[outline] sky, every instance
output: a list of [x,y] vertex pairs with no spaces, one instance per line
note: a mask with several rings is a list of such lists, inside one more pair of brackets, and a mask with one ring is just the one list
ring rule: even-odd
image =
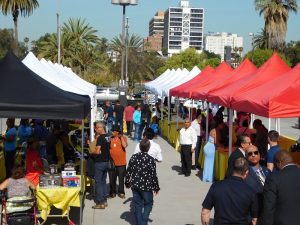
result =
[[[35,10],[30,17],[19,17],[19,40],[22,41],[25,37],[29,37],[30,41],[37,39],[46,33],[51,33],[56,32],[56,13],[59,12],[61,23],[67,22],[71,18],[78,18],[85,19],[88,24],[98,31],[98,36],[106,38],[110,40],[121,33],[122,15],[122,7],[117,5],[112,5],[110,0],[39,0],[39,8]],[[205,12],[204,33],[213,32],[222,32],[235,33],[244,38],[244,53],[251,50],[251,38],[248,33],[256,33],[260,32],[264,25],[264,20],[255,9],[254,0],[190,0],[190,6],[204,8]],[[148,34],[148,25],[149,21],[159,9],[164,11],[169,7],[178,6],[180,0],[139,0],[138,6],[130,6],[126,8],[126,15],[129,19],[129,33],[135,33],[145,38]],[[286,38],[287,41],[294,40],[300,40],[300,15],[291,12],[288,23],[288,30]],[[11,15],[6,16],[0,15],[0,28],[13,28],[13,21]],[[300,9],[300,0],[297,0]]]

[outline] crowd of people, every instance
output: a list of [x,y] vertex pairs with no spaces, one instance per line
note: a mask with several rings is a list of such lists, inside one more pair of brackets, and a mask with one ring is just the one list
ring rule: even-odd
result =
[[[228,125],[224,121],[224,107],[216,111],[209,110],[209,115],[203,114],[199,108],[192,113],[192,120],[185,116],[184,121],[184,126],[179,132],[181,168],[181,174],[187,177],[191,175],[192,170],[200,169],[199,164],[200,150],[205,156],[202,178],[202,182],[213,182],[202,204],[201,220],[203,225],[209,225],[211,211],[214,207],[214,224],[239,224],[243,225],[256,224],[269,225],[274,224],[293,225],[298,223],[299,219],[296,212],[300,202],[300,195],[295,193],[300,191],[300,169],[294,164],[289,152],[281,150],[278,143],[280,134],[274,130],[268,131],[259,118],[253,121],[253,129],[249,129],[250,115],[242,112],[238,114],[235,128],[236,138],[236,147],[228,159],[228,167],[224,181],[214,182],[214,164],[217,146],[228,147],[229,131]],[[117,197],[126,199],[126,187],[132,190],[134,212],[137,223],[143,225],[148,224],[149,215],[152,209],[154,195],[159,194],[160,188],[155,165],[163,161],[161,146],[154,139],[158,132],[158,121],[161,113],[158,105],[151,108],[146,104],[128,105],[124,107],[117,100],[113,108],[108,100],[104,107],[104,121],[98,121],[94,123],[95,134],[94,141],[89,143],[88,176],[95,181],[94,205],[93,209],[107,209],[109,199]],[[43,120],[33,120],[21,119],[19,127],[15,126],[14,119],[8,118],[7,123],[7,131],[1,139],[4,143],[7,178],[0,186],[0,190],[7,188],[9,197],[19,194],[29,195],[29,188],[34,189],[39,182],[39,175],[48,172],[44,162],[61,166],[76,159],[75,149],[71,143],[67,130],[60,124],[53,123],[48,129]],[[129,161],[126,159],[128,144],[128,137],[137,142]],[[20,164],[14,165],[17,146],[21,147],[24,157]],[[206,121],[208,121],[208,139],[205,140],[206,135],[205,131]],[[107,177],[110,182],[107,186]]]

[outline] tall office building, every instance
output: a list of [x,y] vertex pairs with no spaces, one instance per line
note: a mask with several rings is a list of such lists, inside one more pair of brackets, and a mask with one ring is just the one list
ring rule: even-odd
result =
[[[233,34],[224,32],[220,33],[216,33],[205,35],[204,40],[204,49],[207,51],[217,54],[221,56],[221,60],[223,61],[225,56],[225,48],[228,49],[226,50],[231,49],[231,53],[236,47],[238,48],[243,47],[243,37],[239,37],[237,34]],[[228,56],[228,51],[227,54]]]
[[164,12],[162,11],[158,11],[155,15],[149,22],[149,36],[154,36],[156,34],[160,34],[162,37],[164,33]]
[[173,54],[179,53],[184,50],[190,47],[194,48],[200,53],[203,48],[203,38],[204,16],[204,8],[193,8],[189,6],[189,0],[181,0],[178,7],[172,7],[168,8],[165,12],[164,24],[164,31],[163,48],[167,49],[169,57]]

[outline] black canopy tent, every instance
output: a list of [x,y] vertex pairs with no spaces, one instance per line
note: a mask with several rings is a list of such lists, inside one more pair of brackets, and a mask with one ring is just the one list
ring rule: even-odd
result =
[[64,91],[38,76],[28,68],[12,53],[8,53],[0,62],[0,117],[32,118],[49,119],[84,119],[90,112],[90,100],[89,96],[84,96]]
[[[3,59],[0,59],[0,118],[28,118],[51,119],[83,119],[87,117],[90,112],[90,96],[80,95],[64,91],[43,79],[28,68],[12,53],[9,52]],[[82,222],[82,209],[83,185],[83,157],[81,158],[81,192],[80,215],[80,225]],[[82,124],[82,139],[81,152],[83,156],[83,121]]]

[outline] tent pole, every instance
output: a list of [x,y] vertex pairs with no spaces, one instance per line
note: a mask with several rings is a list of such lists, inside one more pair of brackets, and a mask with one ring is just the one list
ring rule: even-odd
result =
[[208,126],[209,118],[208,120],[209,114],[209,103],[210,102],[206,101],[207,105],[206,114],[206,141],[208,141]]
[[189,112],[189,117],[191,120],[191,107],[188,108]]
[[176,105],[177,109],[176,107],[177,111],[176,124],[176,130],[178,130],[179,116],[179,99],[178,97],[176,101]]
[[268,121],[268,131],[272,130],[271,129],[271,118],[269,118]]
[[278,133],[278,120],[279,119],[275,118],[275,129]]
[[168,139],[170,136],[170,127],[171,113],[170,98],[169,94],[167,98],[168,100]]
[[163,101],[164,101],[162,93],[161,94],[161,119],[163,122],[163,107],[164,109],[163,105]]
[[191,113],[190,117],[192,122],[193,119],[192,117],[193,115],[193,110],[194,102],[194,98],[192,101]]
[[84,178],[85,177],[83,173],[84,172],[83,168],[84,154],[84,121],[82,118],[82,130],[81,151],[80,168],[80,186],[81,184],[80,193],[80,218],[79,225],[83,224],[82,223],[83,215],[83,210],[84,192],[84,187],[85,183]]
[[279,136],[281,133],[281,121],[279,117],[278,119],[278,130]]
[[232,141],[233,125],[233,109],[230,108],[229,111],[229,156],[231,155],[232,151]]
[[252,112],[251,115],[250,121],[251,119],[249,126],[250,129],[253,129],[253,122],[255,118],[255,116]]

